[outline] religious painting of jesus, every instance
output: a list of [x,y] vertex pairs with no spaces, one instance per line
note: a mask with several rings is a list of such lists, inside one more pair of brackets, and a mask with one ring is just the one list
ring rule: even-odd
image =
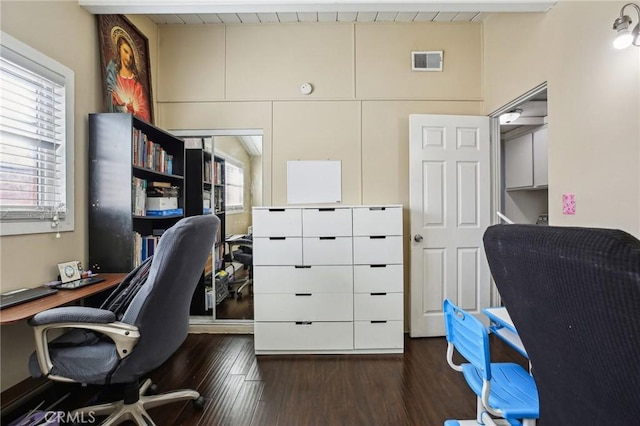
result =
[[103,89],[107,112],[120,112],[129,113],[153,125],[153,111],[149,57],[148,40],[131,22],[121,15],[98,15],[98,23]]

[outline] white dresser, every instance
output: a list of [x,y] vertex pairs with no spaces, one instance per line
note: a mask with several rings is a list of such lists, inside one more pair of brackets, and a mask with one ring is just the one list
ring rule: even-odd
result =
[[253,235],[255,350],[257,354],[300,353],[401,353],[403,349],[403,265],[402,206],[289,207],[257,207],[253,209]]

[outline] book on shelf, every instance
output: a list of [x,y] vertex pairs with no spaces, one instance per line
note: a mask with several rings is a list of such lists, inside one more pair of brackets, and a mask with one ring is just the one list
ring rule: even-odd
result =
[[183,209],[181,208],[177,208],[177,209],[155,210],[146,210],[146,216],[161,217],[182,215],[183,213]]
[[133,128],[133,165],[164,173],[173,174],[173,155],[168,154],[161,145],[151,141],[145,133],[138,129]]
[[151,181],[147,183],[149,187],[156,187],[169,188],[173,185],[169,182],[155,181]]
[[223,183],[222,178],[223,180],[222,173],[222,163],[218,161],[214,161],[213,179],[213,183],[216,185],[220,185]]
[[147,197],[179,197],[179,192],[180,188],[177,186],[173,186],[165,182],[148,182],[146,188],[146,193]]
[[211,161],[204,161],[203,168],[203,181],[209,183],[213,182],[212,175],[212,170]]
[[144,216],[146,207],[146,195],[147,181],[133,176],[132,181],[132,214],[138,216]]
[[138,233],[139,232],[134,232],[133,244],[133,253],[134,267],[138,266],[145,260],[149,257],[153,255],[160,239],[160,235],[148,235],[144,236]]
[[176,209],[178,208],[179,188],[178,186],[173,186],[166,182],[148,182],[146,194],[146,210],[165,210]]

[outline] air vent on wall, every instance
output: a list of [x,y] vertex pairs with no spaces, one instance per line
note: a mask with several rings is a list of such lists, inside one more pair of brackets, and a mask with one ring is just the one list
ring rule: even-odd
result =
[[443,51],[412,51],[412,71],[442,71],[443,67]]

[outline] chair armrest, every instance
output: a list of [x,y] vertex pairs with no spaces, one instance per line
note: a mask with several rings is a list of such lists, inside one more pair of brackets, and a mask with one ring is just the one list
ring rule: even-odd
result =
[[96,308],[72,306],[73,307],[63,307],[50,309],[39,313],[29,320],[30,326],[36,326],[49,324],[66,322],[104,324],[108,323],[112,323],[116,320],[116,316],[112,311]]
[[452,342],[447,342],[447,351],[446,358],[449,365],[453,370],[460,372],[462,372],[462,366],[457,364],[453,361],[453,356],[455,348],[455,347]]
[[[83,317],[82,312],[74,314],[81,318],[81,321],[76,321],[50,322],[40,324],[32,324],[33,326],[36,344],[36,353],[40,370],[44,375],[48,375],[53,367],[49,352],[48,339],[48,331],[56,329],[73,328],[91,330],[107,336],[115,343],[118,356],[122,359],[128,356],[137,343],[140,337],[139,329],[132,325],[120,322],[113,321],[109,323],[94,323],[82,321],[92,314],[100,318],[104,318],[105,314],[100,309],[84,308],[89,310],[98,311],[91,314],[87,315],[87,311]],[[63,381],[72,382],[74,380],[59,376],[56,376],[56,380]],[[67,318],[72,315],[63,312],[61,316]],[[39,321],[34,318],[33,323],[42,321],[42,317]],[[51,316],[56,316],[55,311]],[[45,314],[44,319],[48,318]]]

